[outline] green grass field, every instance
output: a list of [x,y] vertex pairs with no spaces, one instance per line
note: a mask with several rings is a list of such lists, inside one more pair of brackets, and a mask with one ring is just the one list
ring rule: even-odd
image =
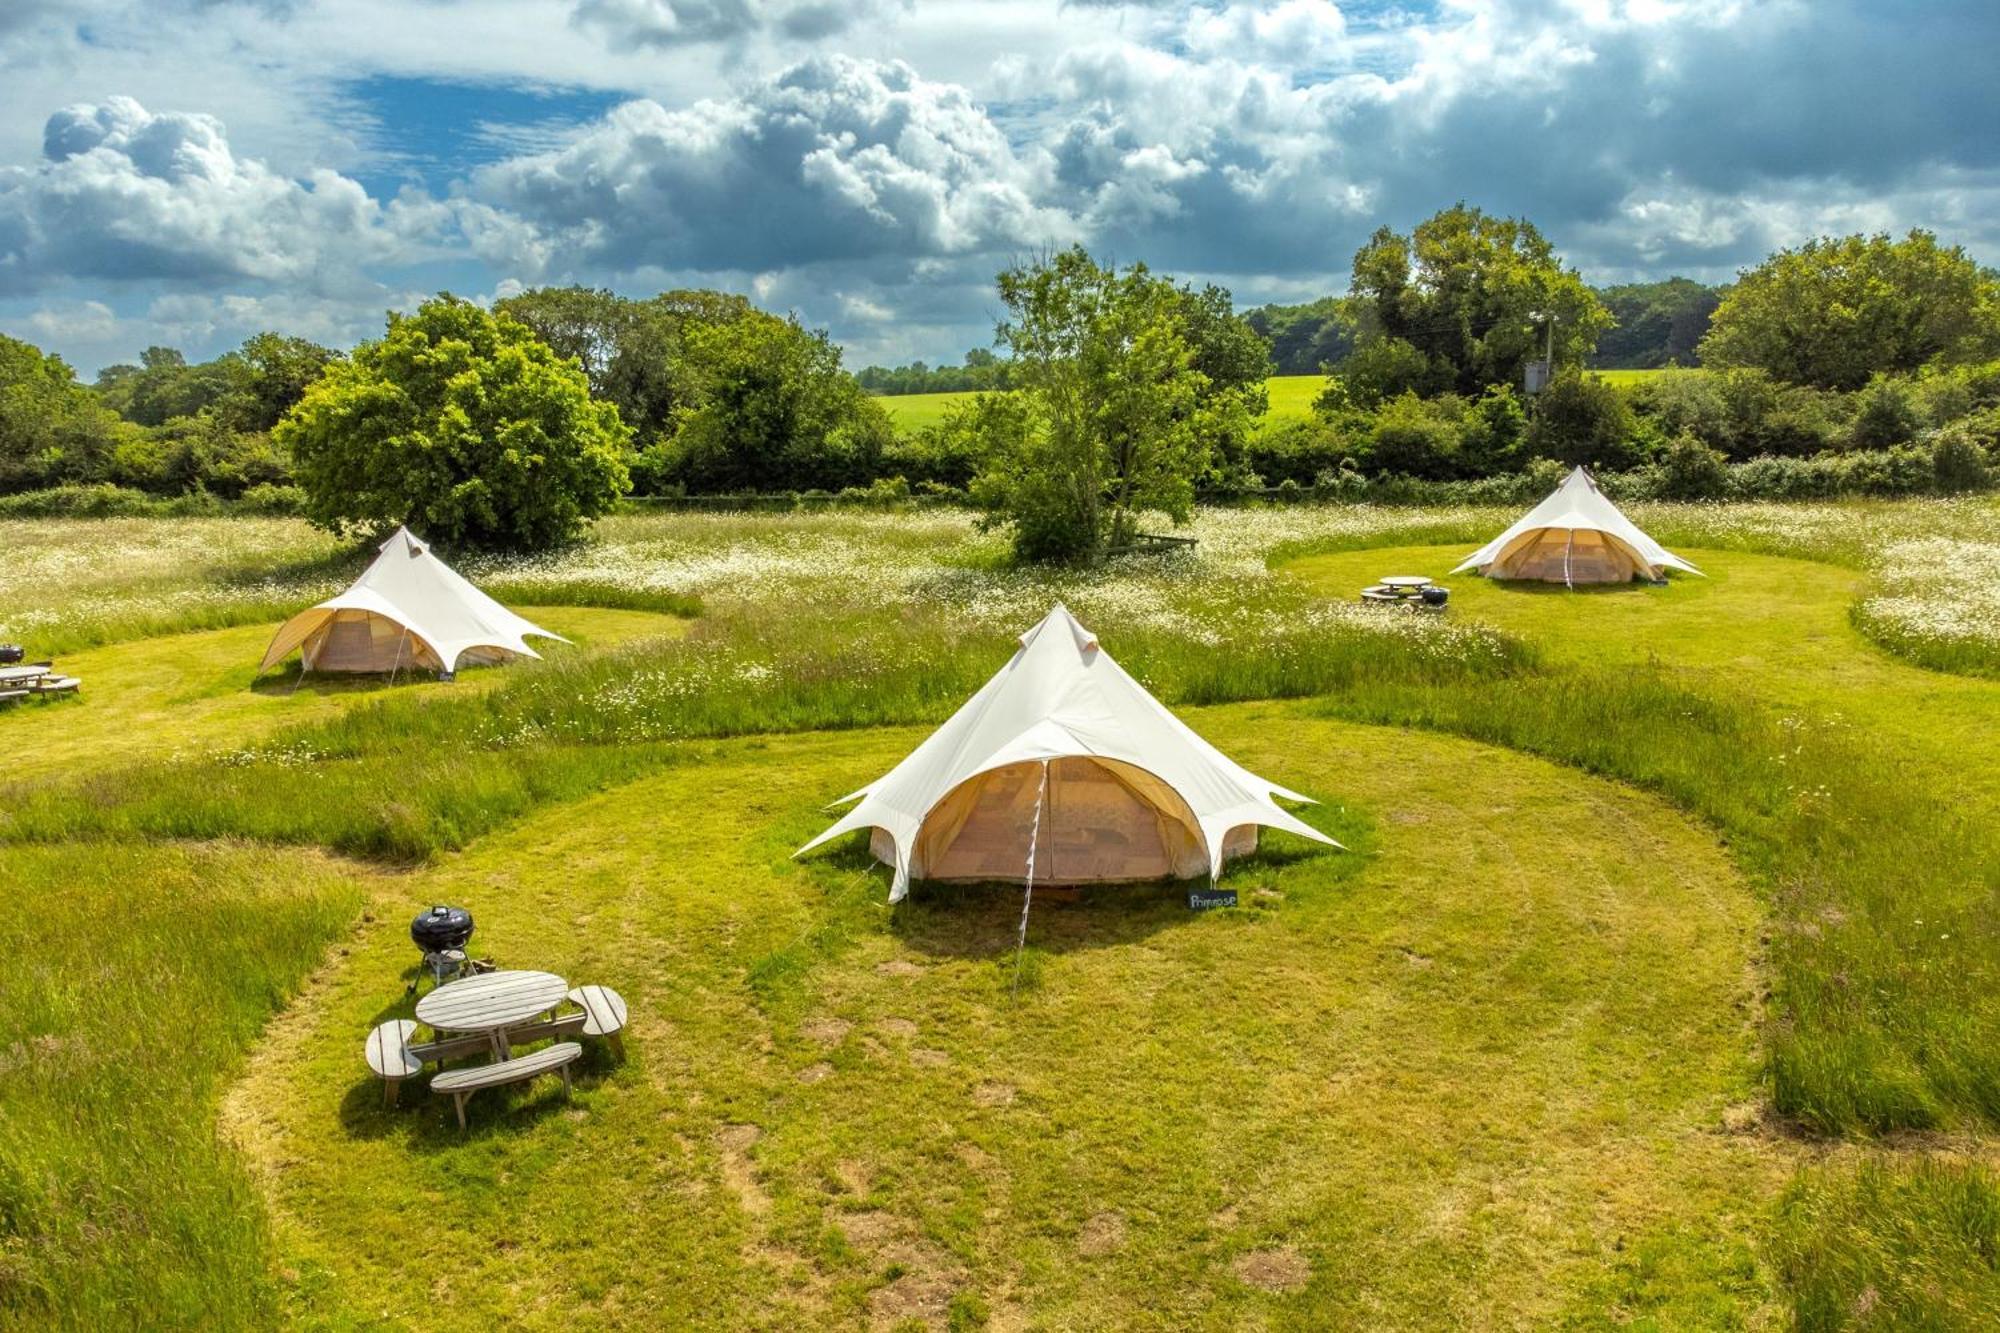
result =
[[[1855,612],[1904,549],[2000,545],[2000,506],[1971,503],[1644,508],[1636,516],[1711,577],[1579,594],[1459,579],[1441,620],[1362,610],[1354,590],[1390,571],[1437,575],[1511,516],[1488,510],[1263,509],[1203,513],[1199,556],[1080,574],[1011,573],[965,515],[622,516],[565,558],[484,571],[494,586],[566,590],[533,617],[579,641],[547,661],[432,683],[250,688],[263,604],[339,563],[301,528],[25,526],[33,550],[93,570],[87,589],[18,583],[4,614],[59,643],[86,696],[0,716],[20,778],[0,795],[0,870],[10,889],[0,987],[0,1323],[20,1326],[403,1327],[456,1318],[554,1326],[1986,1328],[2000,1301],[2000,847],[2000,680],[1923,670]],[[1279,837],[1223,876],[1243,906],[1196,917],[1172,891],[1144,885],[1037,905],[1016,991],[1017,890],[924,889],[891,911],[883,872],[855,845],[794,862],[828,800],[884,771],[1005,658],[1010,635],[1060,597],[1197,729],[1250,768],[1323,799],[1304,814],[1351,849],[1332,853]],[[633,1005],[627,1062],[592,1053],[570,1104],[548,1083],[475,1100],[470,1134],[417,1088],[389,1112],[359,1058],[367,1027],[406,1008],[409,916],[433,900],[473,907],[480,953],[618,987]],[[2000,642],[1970,637],[1952,650],[1971,669],[2000,662]],[[702,607],[694,619],[620,607]]]

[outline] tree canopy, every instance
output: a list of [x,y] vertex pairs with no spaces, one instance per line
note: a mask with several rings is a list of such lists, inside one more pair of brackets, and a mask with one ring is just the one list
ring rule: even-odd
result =
[[1495,217],[1461,203],[1420,223],[1409,237],[1381,227],[1355,255],[1347,311],[1355,330],[1355,347],[1340,367],[1355,399],[1367,405],[1400,392],[1477,394],[1489,384],[1519,384],[1528,361],[1542,357],[1552,320],[1554,357],[1557,367],[1582,365],[1613,318],[1573,268],[1564,267],[1549,242],[1525,219]]
[[1281,375],[1308,375],[1321,373],[1347,356],[1352,350],[1354,330],[1343,316],[1343,303],[1339,297],[1329,296],[1303,305],[1266,305],[1245,312],[1243,318],[1252,330],[1269,341],[1273,373]]
[[1079,246],[999,274],[998,287],[1010,317],[998,329],[998,340],[1010,353],[1016,391],[1012,409],[980,413],[990,432],[985,469],[975,483],[974,495],[1013,530],[1015,549],[1024,559],[1073,561],[1094,558],[1108,545],[1129,541],[1142,511],[1159,509],[1178,521],[1186,517],[1219,438],[1246,432],[1249,415],[1261,407],[1268,346],[1231,313],[1227,293],[1213,287],[1198,293],[1152,275],[1142,264],[1120,271],[1100,266]]
[[1597,289],[1597,294],[1617,323],[1601,335],[1591,364],[1601,368],[1655,369],[1673,364],[1692,366],[1699,364],[1699,344],[1708,331],[1710,320],[1722,296],[1719,290],[1680,276],[1659,282],[1626,284]]
[[89,389],[77,382],[73,371],[62,359],[16,339],[0,336],[0,489],[13,490],[80,480],[95,480],[103,474],[122,435],[121,424]]
[[672,437],[700,399],[699,374],[687,352],[690,330],[739,321],[759,312],[742,296],[703,290],[672,290],[639,301],[601,289],[569,287],[534,289],[497,302],[496,312],[523,322],[561,355],[575,358],[585,372],[594,396],[615,404],[642,452]]
[[879,462],[895,433],[886,413],[841,367],[841,351],[823,331],[805,329],[795,321],[751,309],[735,319],[689,322],[682,336],[680,362],[690,398],[673,435],[648,452],[644,462],[657,484],[702,492],[829,489],[866,484],[877,475]]
[[156,428],[178,418],[212,412],[226,431],[263,432],[271,429],[341,354],[305,339],[266,332],[251,336],[240,348],[206,362],[189,363],[179,349],[149,346],[138,365],[120,364],[104,368],[94,386],[105,404],[134,424]]
[[290,453],[309,519],[339,533],[406,521],[432,539],[449,544],[521,549],[545,548],[576,536],[586,522],[605,512],[630,485],[624,455],[630,434],[612,404],[592,399],[585,374],[521,323],[446,294],[426,302],[412,315],[391,314],[383,339],[363,345],[314,384],[273,435]]
[[1742,275],[1717,308],[1700,350],[1704,365],[1756,367],[1791,383],[1847,390],[1858,389],[1876,372],[1909,372],[1935,360],[1969,360],[2000,355],[2000,285],[1959,247],[1941,247],[1931,232],[1915,229],[1899,242],[1884,234],[1815,240],[1778,253]]

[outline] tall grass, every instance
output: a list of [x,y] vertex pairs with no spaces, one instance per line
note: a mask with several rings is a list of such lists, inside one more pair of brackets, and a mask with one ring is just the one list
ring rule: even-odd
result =
[[[409,861],[457,846],[541,804],[572,799],[660,764],[699,757],[671,743],[748,734],[942,721],[1014,651],[1013,638],[953,621],[940,610],[905,607],[871,620],[801,617],[789,611],[694,624],[685,636],[648,640],[611,652],[519,667],[500,688],[478,695],[386,698],[238,753],[139,768],[24,792],[0,814],[0,839],[45,842],[91,837],[199,839],[233,837],[324,846],[343,853]],[[1394,612],[1360,616],[1343,613],[1251,622],[1227,647],[1155,627],[1115,639],[1126,666],[1171,703],[1312,695],[1369,680],[1490,678],[1526,667],[1528,651],[1494,633],[1450,633]]]
[[2000,1179],[1988,1166],[1964,1161],[1898,1162],[1891,1156],[1875,1156],[1856,1167],[1808,1167],[1788,1189],[1778,1217],[1773,1256],[1792,1301],[1793,1325],[1804,1333],[1849,1329],[1990,1329],[2000,1317]]
[[273,1321],[274,1303],[265,1264],[265,1219],[258,1194],[216,1134],[217,1094],[253,1037],[357,913],[363,896],[349,872],[317,855],[226,847],[84,845],[10,849],[0,853],[9,906],[0,920],[0,1170],[0,1321],[22,1327],[262,1328]]

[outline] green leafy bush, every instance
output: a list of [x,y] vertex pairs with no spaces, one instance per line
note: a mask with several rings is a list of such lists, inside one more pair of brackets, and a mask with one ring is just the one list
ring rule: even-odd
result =
[[1938,433],[1931,446],[1933,473],[1937,488],[1941,493],[1952,494],[1986,489],[1992,482],[1992,470],[1986,449],[1971,432],[1955,425]]
[[1720,498],[1729,490],[1730,472],[1725,457],[1689,432],[1684,432],[1669,443],[1661,453],[1655,465],[1657,476],[1655,491],[1659,498],[1682,500],[1703,500]]
[[1855,410],[1848,435],[1851,446],[1862,449],[1884,449],[1913,441],[1921,424],[1915,395],[1908,381],[1877,374],[1855,396]]
[[1413,393],[1405,392],[1384,404],[1376,417],[1363,454],[1367,469],[1373,473],[1402,475],[1423,480],[1444,481],[1460,475],[1464,404],[1455,394],[1422,400]]
[[1573,372],[1557,376],[1536,396],[1525,443],[1532,454],[1564,463],[1608,470],[1632,466],[1644,460],[1644,451],[1635,433],[1632,413],[1623,394],[1601,378]]
[[445,294],[424,304],[413,315],[391,315],[384,339],[363,345],[316,382],[273,436],[294,458],[297,480],[307,497],[306,516],[318,525],[340,533],[406,521],[439,542],[511,549],[542,549],[576,537],[585,523],[606,512],[630,484],[623,454],[629,435],[612,404],[592,400],[584,374],[574,361],[561,358],[524,325]]

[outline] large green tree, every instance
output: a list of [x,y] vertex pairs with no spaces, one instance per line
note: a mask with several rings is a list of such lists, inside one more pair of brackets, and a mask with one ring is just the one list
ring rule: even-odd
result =
[[240,348],[205,362],[189,363],[181,351],[167,347],[148,347],[138,365],[118,364],[101,369],[94,386],[105,404],[135,424],[154,427],[207,412],[215,413],[223,429],[245,432],[268,432],[341,354],[305,339],[266,332],[251,336]]
[[703,492],[833,489],[867,483],[879,475],[881,457],[895,435],[884,409],[841,366],[841,351],[823,331],[806,329],[794,320],[752,310],[732,319],[689,321],[681,336],[680,361],[688,396],[672,436],[648,452],[644,462],[659,484]]
[[0,491],[13,491],[68,482],[101,480],[124,433],[130,430],[102,406],[91,390],[78,383],[72,369],[58,356],[47,354],[25,342],[0,335]]
[[1715,311],[1700,350],[1704,366],[1761,368],[1781,380],[1825,388],[1858,389],[1876,372],[1910,372],[1937,359],[1973,359],[2000,355],[2000,285],[1958,247],[1941,247],[1932,233],[1915,229],[1899,242],[1884,234],[1815,240],[1776,254],[1742,275]]
[[[1191,510],[1196,482],[1208,468],[1217,440],[1244,429],[1262,382],[1248,388],[1251,364],[1267,365],[1262,339],[1230,330],[1227,293],[1193,293],[1136,265],[1122,272],[1101,266],[1079,247],[999,274],[999,291],[1011,317],[999,327],[999,340],[1010,351],[1020,414],[1005,414],[1010,429],[996,433],[974,495],[1013,530],[1017,555],[1036,560],[1085,560],[1132,537],[1141,511],[1160,510],[1181,521]],[[1231,383],[1214,382],[1200,367],[1204,358]]]
[[569,287],[533,289],[496,303],[496,311],[527,324],[556,351],[580,362],[595,396],[615,404],[642,452],[674,437],[684,418],[699,404],[702,374],[689,353],[689,338],[693,330],[742,321],[757,313],[747,299],[737,295],[701,290],[674,290],[638,301],[601,289]]
[[520,323],[446,294],[425,303],[412,315],[391,314],[385,338],[358,347],[350,360],[335,364],[311,387],[273,435],[292,454],[295,477],[307,494],[306,516],[333,531],[363,530],[405,521],[437,542],[514,549],[541,549],[575,537],[586,522],[607,511],[630,484],[624,457],[630,434],[612,405],[592,399],[584,373]]
[[1354,329],[1355,348],[1340,365],[1355,400],[1367,405],[1400,392],[1477,394],[1490,384],[1519,384],[1527,363],[1542,356],[1551,338],[1557,367],[1582,365],[1613,318],[1573,268],[1565,267],[1551,245],[1528,220],[1492,216],[1461,203],[1420,223],[1408,237],[1381,227],[1355,255],[1347,312]]
[[1603,368],[1655,369],[1674,364],[1690,367],[1699,363],[1699,347],[1722,296],[1718,290],[1686,278],[1675,277],[1659,282],[1625,284],[1598,289],[1597,294],[1617,323],[1600,338],[1591,364]]

